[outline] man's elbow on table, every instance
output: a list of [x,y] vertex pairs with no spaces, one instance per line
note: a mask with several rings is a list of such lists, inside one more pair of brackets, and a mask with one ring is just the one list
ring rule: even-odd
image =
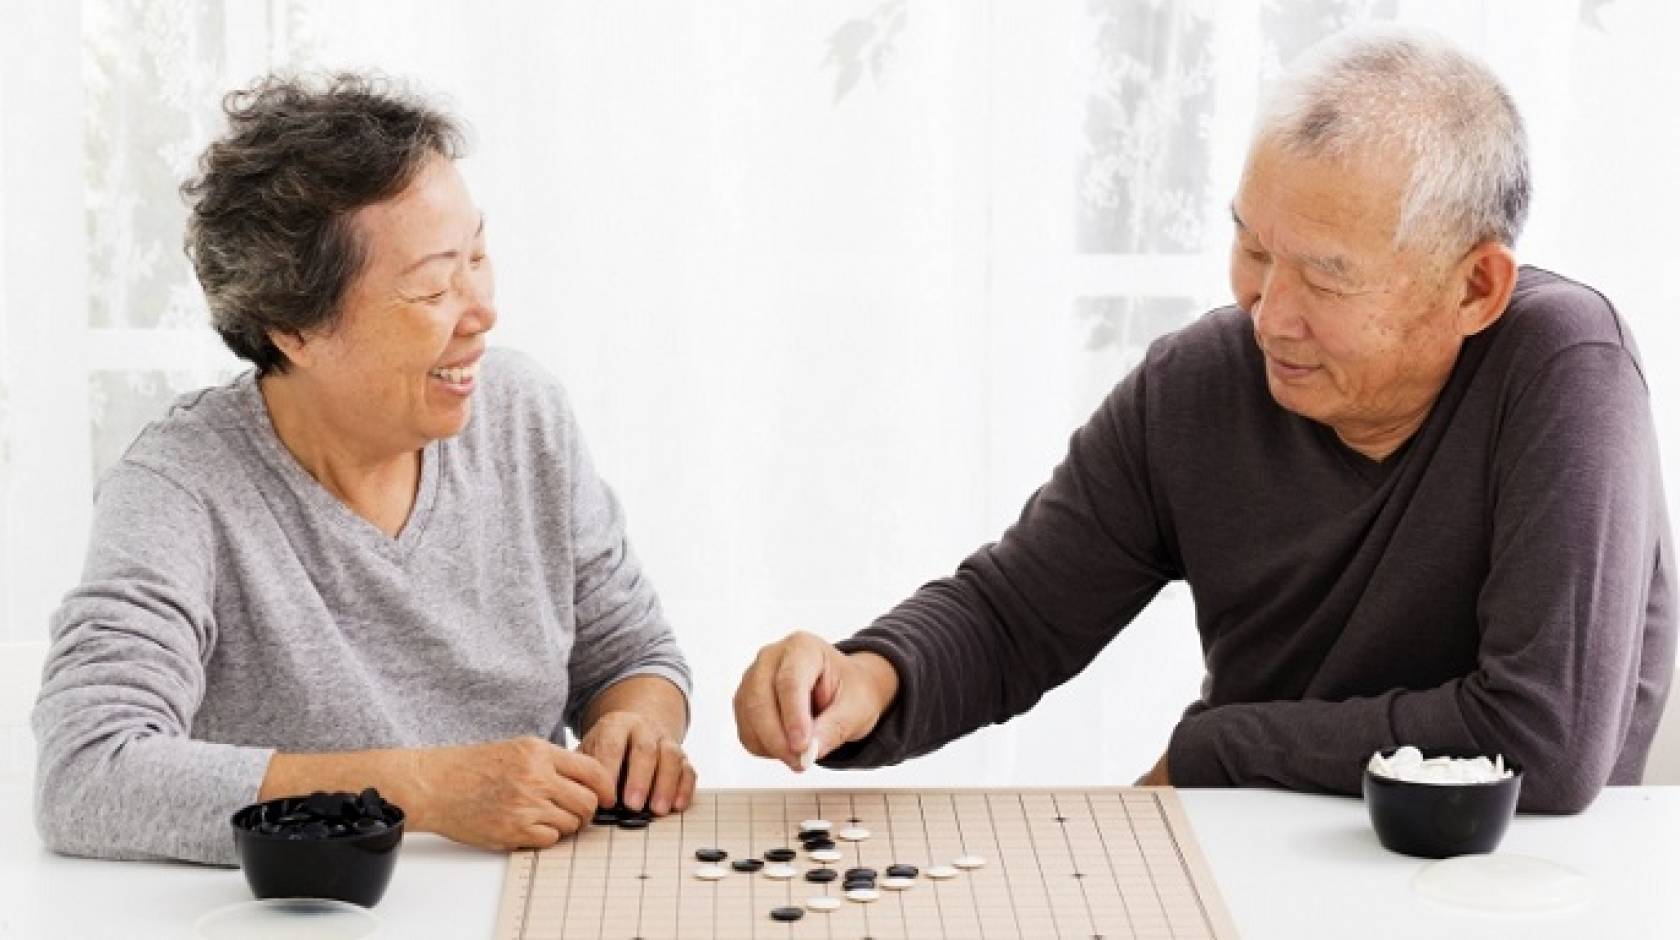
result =
[[1544,761],[1525,765],[1518,809],[1523,812],[1540,814],[1571,815],[1584,811],[1596,798],[1605,784],[1605,774],[1593,774],[1590,779],[1582,773],[1583,767],[1561,758],[1553,758]]
[[1584,811],[1596,798],[1610,779],[1613,759],[1600,743],[1589,740],[1572,741],[1566,738],[1548,741],[1537,735],[1526,737],[1519,748],[1518,742],[1506,742],[1487,752],[1516,755],[1523,771],[1518,807],[1519,811],[1539,814],[1572,815]]

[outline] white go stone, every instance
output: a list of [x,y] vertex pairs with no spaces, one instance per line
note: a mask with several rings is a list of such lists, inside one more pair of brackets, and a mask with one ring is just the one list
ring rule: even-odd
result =
[[800,824],[800,830],[817,831],[831,831],[832,825],[827,819],[813,818],[803,820]]
[[1411,746],[1397,748],[1392,757],[1384,758],[1380,751],[1373,754],[1367,766],[1371,773],[1406,782],[1447,785],[1489,783],[1511,777],[1514,773],[1504,764],[1502,753],[1491,760],[1483,755],[1468,760],[1443,757],[1424,759],[1420,750]]
[[763,869],[763,875],[768,878],[779,880],[790,880],[797,876],[798,872],[794,866],[787,864],[770,864]]
[[828,895],[819,895],[808,898],[804,904],[810,911],[828,913],[838,909],[842,903],[840,898]]
[[727,871],[723,867],[716,865],[709,864],[700,866],[695,870],[694,875],[697,878],[704,881],[716,881],[724,879],[727,875]]
[[880,894],[878,890],[863,888],[849,890],[844,892],[846,898],[851,901],[859,903],[871,903],[879,900]]
[[801,771],[810,769],[817,761],[820,751],[820,742],[814,735],[809,742],[800,759],[800,767]]
[[915,879],[900,877],[887,877],[879,882],[880,887],[890,890],[897,891],[902,891],[914,887],[915,883]]
[[843,857],[843,854],[837,850],[831,849],[822,849],[810,852],[809,857],[814,861],[827,864],[840,861]]
[[952,864],[956,867],[963,870],[976,869],[983,867],[986,863],[984,859],[978,856],[972,855],[965,855],[954,860]]
[[930,866],[924,873],[929,877],[938,880],[944,880],[955,878],[959,873],[958,869],[947,865]]
[[838,838],[845,841],[858,842],[870,838],[871,834],[868,829],[860,827],[850,827],[840,830],[837,834]]

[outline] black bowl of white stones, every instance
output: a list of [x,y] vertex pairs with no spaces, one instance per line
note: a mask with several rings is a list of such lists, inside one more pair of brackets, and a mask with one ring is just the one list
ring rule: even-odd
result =
[[404,813],[399,807],[382,799],[372,787],[358,794],[346,792],[317,792],[302,796],[285,797],[250,805],[236,812],[231,819],[237,853],[248,884],[258,898],[327,898],[372,908],[383,897],[395,866],[404,826]]
[[1377,752],[1368,762],[1363,777],[1363,794],[1376,835],[1383,846],[1400,854],[1435,859],[1493,852],[1505,834],[1517,805],[1523,769],[1499,755],[1491,758],[1472,750],[1449,748],[1419,748],[1406,746]]

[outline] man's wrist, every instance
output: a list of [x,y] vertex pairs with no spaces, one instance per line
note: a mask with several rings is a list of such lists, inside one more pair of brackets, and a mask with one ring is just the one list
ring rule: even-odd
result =
[[899,687],[899,679],[896,669],[889,660],[877,653],[870,651],[856,651],[847,655],[859,669],[871,688],[877,705],[876,712],[877,717],[884,714],[895,701]]

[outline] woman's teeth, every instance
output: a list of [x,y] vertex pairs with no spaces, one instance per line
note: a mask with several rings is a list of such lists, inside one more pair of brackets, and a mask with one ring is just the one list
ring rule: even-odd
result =
[[468,366],[460,367],[432,369],[430,374],[447,382],[458,384],[466,383],[476,377],[479,367],[478,362]]

